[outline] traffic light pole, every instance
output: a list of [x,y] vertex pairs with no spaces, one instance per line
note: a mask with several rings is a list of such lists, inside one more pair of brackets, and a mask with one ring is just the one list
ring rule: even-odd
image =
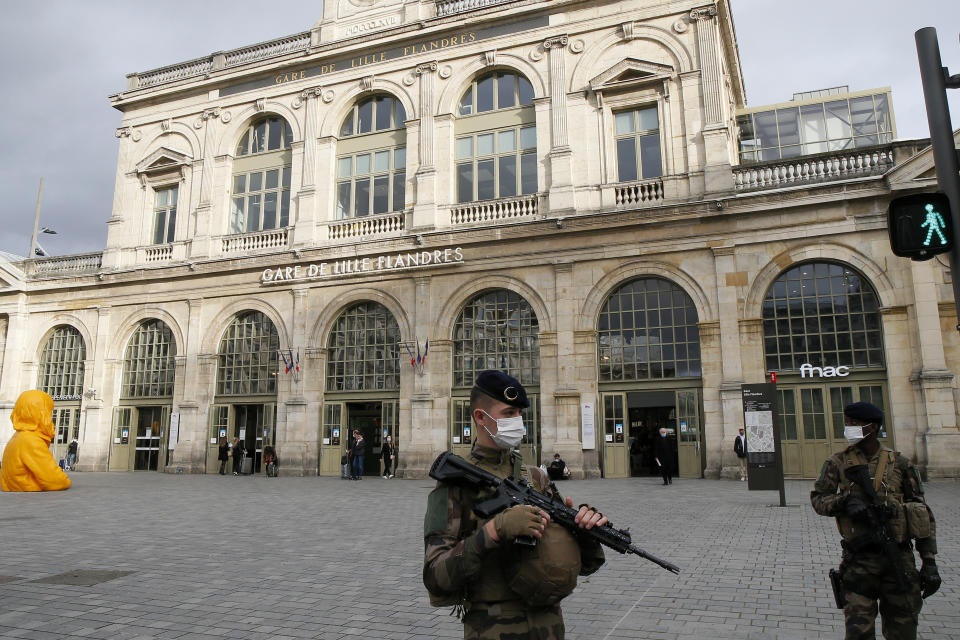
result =
[[[951,78],[947,69],[942,65],[936,29],[932,27],[925,27],[915,32],[915,37],[929,127],[939,189],[950,200],[950,214],[955,232],[960,231],[960,164],[954,139],[946,93],[947,88],[960,88],[960,76]],[[952,283],[958,320],[960,320],[960,242],[954,242],[950,254]],[[956,328],[960,332],[960,321]]]

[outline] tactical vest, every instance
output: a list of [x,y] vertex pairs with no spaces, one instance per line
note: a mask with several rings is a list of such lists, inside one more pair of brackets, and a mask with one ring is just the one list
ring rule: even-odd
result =
[[[848,467],[867,463],[870,475],[874,480],[874,488],[881,502],[888,506],[895,515],[887,521],[890,532],[899,544],[907,540],[907,524],[902,489],[905,479],[902,471],[896,463],[897,453],[885,447],[881,448],[875,461],[866,461],[857,447],[851,447],[836,456],[839,460],[841,470],[839,488],[861,498],[866,504],[870,504],[870,500],[857,485],[847,482],[845,472]],[[846,541],[872,532],[866,522],[855,522],[844,513],[836,517],[839,532]]]

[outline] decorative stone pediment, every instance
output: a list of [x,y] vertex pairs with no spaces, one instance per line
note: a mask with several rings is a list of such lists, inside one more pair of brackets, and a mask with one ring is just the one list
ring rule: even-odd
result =
[[[886,181],[892,191],[921,188],[936,188],[937,177],[932,147],[927,146],[914,155],[901,161],[886,173]],[[955,144],[960,142],[960,128],[954,132]]]
[[631,88],[664,81],[672,77],[675,73],[672,67],[658,63],[632,58],[626,58],[590,80],[590,86],[592,90],[598,92]]
[[192,158],[186,154],[165,147],[161,147],[144,158],[136,167],[137,174],[142,178],[158,176],[175,172],[182,174],[185,168],[192,162]]

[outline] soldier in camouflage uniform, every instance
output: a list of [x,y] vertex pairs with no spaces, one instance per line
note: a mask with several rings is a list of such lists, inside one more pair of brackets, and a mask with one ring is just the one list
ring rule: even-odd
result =
[[[840,571],[845,599],[843,607],[847,640],[875,638],[875,622],[878,610],[881,616],[883,636],[889,640],[914,640],[917,636],[917,625],[923,599],[939,590],[941,582],[935,561],[937,549],[935,520],[924,500],[919,472],[907,458],[880,444],[877,437],[884,415],[879,408],[866,402],[857,402],[845,407],[845,434],[851,445],[825,462],[811,494],[812,506],[819,515],[835,517],[842,537],[843,556]],[[868,506],[872,500],[844,474],[847,467],[866,463],[881,504],[875,509],[885,517],[891,534],[899,544],[900,564],[906,591],[898,587],[895,568],[876,540],[869,523]],[[919,572],[915,568],[912,540],[921,557],[922,566]]]
[[[531,536],[540,539],[539,545],[551,543],[550,531],[561,528],[555,525],[547,530],[549,516],[533,506],[516,505],[483,522],[472,512],[473,506],[491,497],[495,492],[439,483],[430,495],[424,524],[425,546],[423,580],[434,606],[454,605],[463,617],[465,640],[529,639],[534,640],[560,640],[565,636],[562,614],[558,603],[545,606],[532,605],[509,586],[516,566],[511,564],[511,540],[520,536]],[[549,481],[540,469],[521,470],[519,452],[513,451],[523,434],[521,410],[529,406],[526,392],[517,380],[499,371],[485,371],[479,375],[471,394],[470,408],[477,435],[469,462],[499,477],[533,474],[533,485],[539,490],[550,491]],[[579,551],[579,558],[573,558],[581,576],[595,572],[605,560],[600,544],[570,537],[573,556]],[[608,518],[583,504],[577,516],[577,523],[584,528],[604,525]],[[576,582],[574,571],[571,591]]]

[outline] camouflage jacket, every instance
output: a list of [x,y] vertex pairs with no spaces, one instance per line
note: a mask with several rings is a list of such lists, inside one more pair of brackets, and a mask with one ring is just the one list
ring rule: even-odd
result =
[[[902,505],[908,503],[918,503],[924,505],[929,516],[931,533],[928,537],[916,539],[916,548],[922,558],[932,558],[937,552],[935,519],[925,502],[921,480],[917,469],[908,458],[881,445],[879,450],[867,460],[870,476],[875,477],[881,456],[893,456],[894,461],[883,474],[883,485],[879,493],[882,500],[898,502]],[[814,509],[819,515],[836,517],[842,534],[849,525],[846,519],[846,500],[851,495],[857,495],[869,504],[869,500],[856,485],[847,486],[842,475],[842,471],[852,452],[865,459],[865,455],[854,444],[826,460],[811,492],[811,502]]]
[[[434,606],[444,606],[475,602],[491,602],[517,600],[518,596],[508,587],[504,569],[508,562],[504,548],[485,533],[484,524],[472,511],[473,506],[493,495],[493,490],[478,491],[471,488],[438,483],[430,495],[424,522],[425,550],[423,572],[423,580]],[[475,446],[469,458],[470,462],[501,478],[512,475],[513,467],[510,452]],[[596,571],[604,562],[603,549],[598,543],[578,539],[581,550],[581,575],[588,575]]]

